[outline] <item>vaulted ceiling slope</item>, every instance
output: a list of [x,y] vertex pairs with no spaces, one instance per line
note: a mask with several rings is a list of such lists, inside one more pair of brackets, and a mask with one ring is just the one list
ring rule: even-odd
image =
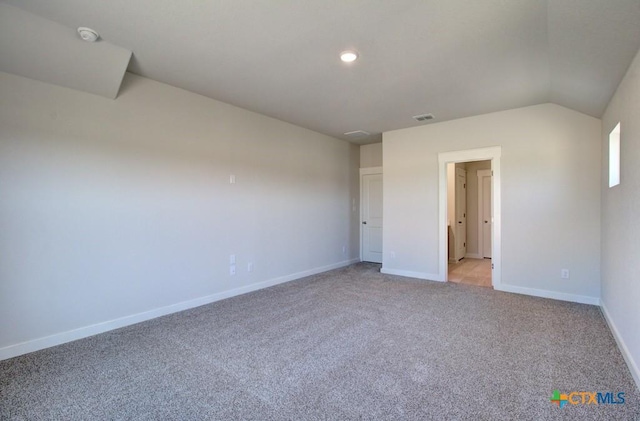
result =
[[116,98],[132,54],[130,51],[105,41],[90,45],[80,40],[76,31],[65,26],[10,5],[0,3],[0,71],[14,74],[111,98]]
[[[640,0],[198,0],[6,0],[5,2],[75,30],[80,25],[98,30],[104,40],[134,52],[128,71],[343,139],[347,131],[364,130],[375,134],[357,143],[377,141],[381,132],[418,125],[410,116],[431,112],[440,121],[547,102],[553,102],[599,118],[640,46]],[[361,58],[347,66],[337,58],[344,49],[357,49]]]

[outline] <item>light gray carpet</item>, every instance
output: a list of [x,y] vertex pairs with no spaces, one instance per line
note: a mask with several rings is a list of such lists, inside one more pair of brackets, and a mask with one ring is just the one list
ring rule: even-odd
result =
[[[377,264],[359,264],[344,268],[1,362],[0,367],[0,419],[33,420],[201,420],[218,419],[277,420],[419,419],[510,420],[581,419],[631,420],[640,418],[640,396],[598,307],[509,294],[472,286],[426,282],[379,274]],[[625,405],[568,405],[561,409],[549,402],[554,388],[562,392],[579,391],[625,392]]]

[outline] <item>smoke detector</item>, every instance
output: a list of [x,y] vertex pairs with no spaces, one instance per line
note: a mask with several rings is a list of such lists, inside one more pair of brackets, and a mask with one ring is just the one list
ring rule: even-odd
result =
[[417,121],[422,122],[434,119],[434,118],[433,114],[425,114],[421,115],[418,115],[411,117]]
[[87,42],[94,42],[98,40],[99,38],[99,34],[95,30],[85,27],[79,27],[77,30],[78,34],[80,35],[81,39]]
[[355,139],[356,138],[362,138],[370,136],[370,133],[362,130],[355,130],[357,131],[352,131],[344,133],[345,136],[349,138]]

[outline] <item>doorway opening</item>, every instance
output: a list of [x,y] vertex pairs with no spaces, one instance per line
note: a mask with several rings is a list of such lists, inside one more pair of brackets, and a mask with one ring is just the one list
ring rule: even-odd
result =
[[440,185],[439,198],[440,231],[439,260],[439,275],[441,280],[497,288],[500,284],[501,266],[500,246],[501,240],[500,231],[500,165],[501,147],[496,147],[444,153],[439,154]]
[[486,287],[492,287],[491,254],[491,161],[487,160],[452,163],[447,163],[447,201],[448,281],[458,283]]

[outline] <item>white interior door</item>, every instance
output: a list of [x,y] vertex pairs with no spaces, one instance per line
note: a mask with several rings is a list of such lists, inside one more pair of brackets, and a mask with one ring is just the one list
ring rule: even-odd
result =
[[482,241],[482,252],[484,258],[492,258],[492,246],[491,242],[492,228],[491,193],[492,178],[490,170],[479,171],[481,191],[481,201],[480,205],[481,213],[481,223],[482,235],[479,241]]
[[461,168],[456,168],[456,185],[455,189],[456,205],[455,237],[456,255],[456,260],[459,260],[465,257],[466,253],[466,191],[466,171]]
[[362,260],[370,262],[382,263],[382,252],[383,204],[382,174],[364,174],[362,177]]

